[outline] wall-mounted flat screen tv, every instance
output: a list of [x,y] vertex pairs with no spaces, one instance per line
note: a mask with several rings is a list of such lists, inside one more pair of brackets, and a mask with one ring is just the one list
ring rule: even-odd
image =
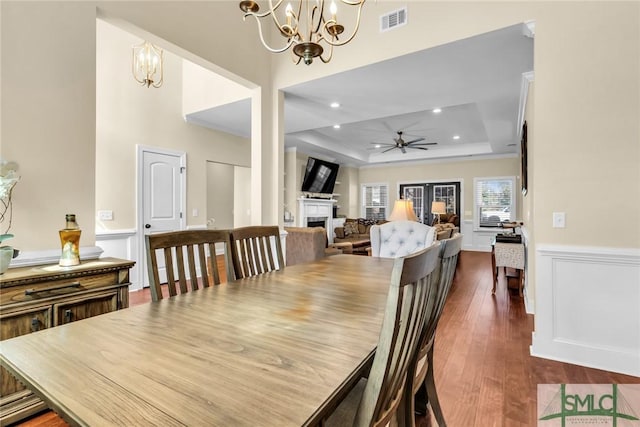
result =
[[309,156],[307,163],[301,191],[305,192],[316,193],[333,194],[335,183],[338,173],[339,165],[334,163],[310,157]]

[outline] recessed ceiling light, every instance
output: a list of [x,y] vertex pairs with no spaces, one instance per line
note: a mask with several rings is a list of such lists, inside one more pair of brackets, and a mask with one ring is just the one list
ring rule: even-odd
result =
[[338,102],[332,102],[330,105],[331,108],[338,108],[340,107],[340,103]]
[[380,144],[377,144],[373,147],[378,148],[382,147],[381,146]]
[[333,125],[333,128],[336,129],[340,129],[341,125],[340,127],[340,124],[337,124]]
[[454,135],[453,138],[455,140],[459,140],[460,138],[460,136],[458,135]]
[[434,113],[440,113],[442,111],[441,108],[435,108],[431,111]]

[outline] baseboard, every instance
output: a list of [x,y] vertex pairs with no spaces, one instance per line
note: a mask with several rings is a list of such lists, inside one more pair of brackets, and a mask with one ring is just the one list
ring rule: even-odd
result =
[[535,331],[531,348],[531,355],[640,377],[640,280],[640,250],[620,248],[578,247],[555,245],[536,245],[536,300]]

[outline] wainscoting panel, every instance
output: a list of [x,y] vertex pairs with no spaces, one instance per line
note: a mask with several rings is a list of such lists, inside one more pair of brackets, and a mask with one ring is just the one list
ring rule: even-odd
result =
[[532,355],[631,375],[640,376],[640,251],[635,249],[622,249],[539,245],[536,249],[536,304],[535,329],[531,351]]
[[138,259],[138,238],[135,230],[120,230],[96,231],[96,245],[103,249],[102,257],[113,257],[130,260],[136,262],[134,266],[130,271],[130,278],[131,284],[128,290],[132,291],[142,289],[143,285],[141,274],[144,273],[140,267]]

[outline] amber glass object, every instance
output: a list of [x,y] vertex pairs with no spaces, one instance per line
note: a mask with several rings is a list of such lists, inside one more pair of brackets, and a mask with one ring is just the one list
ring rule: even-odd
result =
[[59,232],[62,248],[62,252],[59,265],[65,267],[80,265],[79,246],[81,231],[76,221],[75,214],[66,214],[66,227]]

